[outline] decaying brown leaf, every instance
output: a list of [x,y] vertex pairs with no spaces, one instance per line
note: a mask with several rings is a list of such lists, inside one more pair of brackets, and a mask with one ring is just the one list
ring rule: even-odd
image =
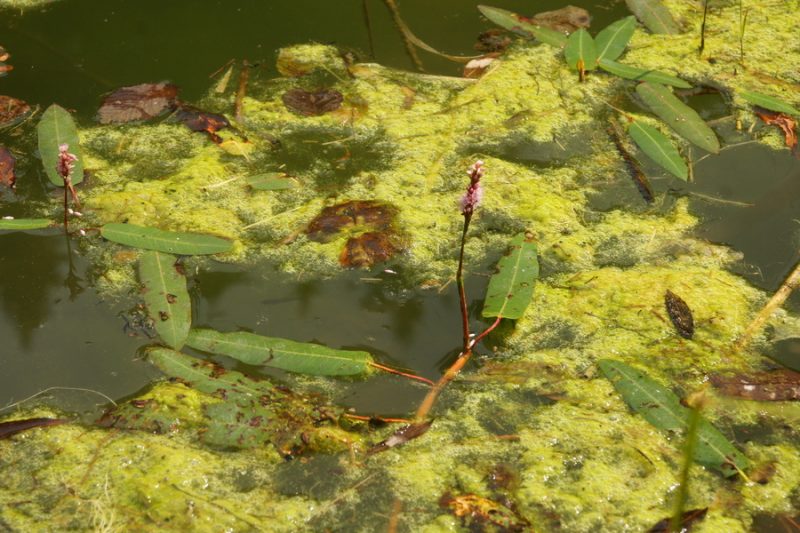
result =
[[485,31],[478,35],[477,42],[474,47],[477,51],[484,53],[503,52],[512,42],[509,33],[501,29],[496,28]]
[[693,316],[691,310],[684,300],[672,292],[667,290],[664,296],[666,309],[669,317],[679,335],[684,338],[688,339],[692,339],[694,331],[694,325]]
[[191,130],[197,132],[206,132],[212,140],[217,144],[222,144],[222,138],[217,135],[216,132],[231,125],[227,118],[221,115],[206,112],[192,106],[181,104],[175,115],[175,120],[184,124]]
[[346,244],[340,255],[339,261],[342,266],[350,268],[367,268],[377,263],[385,262],[401,249],[397,242],[397,238],[392,232],[367,232],[358,236],[349,238]]
[[591,21],[591,17],[588,11],[579,7],[569,5],[563,8],[539,13],[530,18],[523,18],[525,22],[538,26],[546,27],[564,33],[571,33],[581,28],[589,28]]
[[282,99],[285,106],[292,112],[302,116],[318,116],[337,109],[340,107],[343,101],[343,96],[340,92],[330,89],[322,89],[312,92],[297,88],[290,90],[283,94]]
[[4,185],[14,190],[16,181],[15,168],[15,164],[16,160],[10,152],[5,146],[0,145],[0,185]]
[[774,125],[780,128],[784,134],[786,146],[794,153],[797,153],[798,143],[798,137],[796,131],[796,121],[790,116],[786,114],[772,111],[761,108],[756,108],[756,114],[766,125]]
[[433,421],[427,421],[421,423],[411,424],[403,426],[386,439],[368,449],[367,454],[370,455],[388,450],[389,449],[404,444],[409,441],[419,437],[428,431]]
[[174,110],[177,105],[178,86],[165,82],[158,83],[147,83],[119,88],[105,97],[98,112],[98,121],[102,124],[123,123],[148,120],[156,117],[168,111]]
[[515,532],[532,531],[529,522],[508,507],[492,500],[472,494],[467,494],[456,496],[445,494],[440,500],[440,505],[447,508],[456,516],[463,519],[471,530],[483,531],[486,526],[491,525],[498,527],[502,531]]
[[496,59],[497,54],[488,54],[484,56],[476,59],[470,60],[464,67],[462,74],[463,77],[475,79],[481,77]]
[[[696,522],[703,519],[707,512],[707,508],[687,510],[682,515],[680,524],[681,526],[681,532],[689,532],[694,524]],[[672,530],[670,528],[672,517],[669,517],[661,520],[650,529],[647,533],[668,533]]]
[[14,124],[26,118],[31,112],[31,107],[24,101],[8,96],[0,95],[0,128],[6,127]]
[[787,369],[775,370],[777,371],[752,373],[747,375],[741,374],[730,376],[712,375],[709,380],[722,394],[751,400],[764,401],[781,401],[800,400],[800,372]]
[[359,226],[363,226],[365,230],[379,231],[388,229],[392,224],[396,215],[396,208],[388,204],[372,200],[352,200],[324,208],[309,224],[305,231],[310,239],[317,242],[327,242],[333,239],[343,231],[357,230]]

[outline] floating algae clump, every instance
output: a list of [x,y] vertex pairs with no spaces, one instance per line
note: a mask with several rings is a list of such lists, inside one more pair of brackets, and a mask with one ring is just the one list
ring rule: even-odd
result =
[[[81,133],[95,178],[84,194],[88,212],[100,223],[123,221],[226,236],[238,245],[221,260],[241,262],[269,260],[285,271],[308,277],[336,276],[348,232],[387,229],[349,211],[355,205],[386,206],[402,242],[387,264],[403,272],[408,283],[443,285],[453,274],[460,220],[456,203],[466,184],[462,171],[479,156],[486,162],[485,194],[466,244],[470,265],[495,262],[511,236],[525,230],[536,237],[543,272],[525,316],[493,338],[494,354],[484,356],[443,394],[431,429],[419,438],[379,454],[365,455],[363,440],[379,441],[393,430],[347,431],[315,410],[318,401],[288,394],[284,405],[309,422],[258,447],[221,449],[203,444],[211,405],[231,405],[220,395],[204,394],[181,383],[161,384],[121,408],[128,418],[144,412],[158,421],[155,433],[127,430],[134,422],[110,430],[66,425],[23,433],[1,442],[0,527],[25,531],[46,523],[49,529],[234,530],[383,530],[394,520],[409,531],[522,530],[552,531],[645,530],[670,514],[682,459],[682,436],[660,431],[628,408],[610,382],[599,375],[596,360],[612,358],[637,368],[682,396],[703,386],[711,374],[749,371],[763,364],[756,353],[732,354],[729,345],[744,329],[766,296],[724,268],[738,258],[730,250],[690,237],[696,222],[685,198],[646,208],[604,131],[610,101],[630,83],[598,73],[579,85],[554,48],[518,43],[479,81],[408,74],[369,64],[346,67],[331,48],[305,45],[280,52],[282,72],[297,78],[273,80],[251,87],[237,131],[223,136],[253,145],[247,156],[228,153],[202,135],[173,124],[89,128]],[[787,401],[768,405],[718,398],[711,392],[703,413],[765,476],[757,483],[697,466],[691,471],[688,508],[710,508],[694,531],[749,531],[755,515],[797,512],[800,407]],[[737,10],[727,6],[713,12],[706,52],[718,61],[696,58],[697,32],[658,37],[638,29],[625,62],[675,72],[693,81],[788,96],[781,88],[798,82],[792,73],[764,56],[766,78],[748,64],[732,77],[737,47],[723,40]],[[292,89],[315,90],[320,79],[342,95],[338,108],[305,117],[285,107],[283,95]],[[692,341],[678,335],[663,305],[666,290],[679,294],[693,310],[695,329]],[[746,44],[764,33],[763,16],[798,29],[787,8],[773,4],[751,8]],[[284,171],[300,186],[280,191],[252,191],[247,176]],[[344,218],[338,237],[316,239],[313,223],[322,213]],[[685,28],[697,28],[700,14],[694,4],[668,2]],[[617,206],[602,211],[593,207],[608,186],[621,191]],[[130,257],[106,264],[119,284]],[[204,103],[219,113],[233,99],[212,97]],[[288,462],[280,458],[297,445],[307,454]],[[777,59],[777,41],[759,40]],[[48,414],[36,411],[15,413],[15,418]],[[456,518],[457,505],[474,506]]]

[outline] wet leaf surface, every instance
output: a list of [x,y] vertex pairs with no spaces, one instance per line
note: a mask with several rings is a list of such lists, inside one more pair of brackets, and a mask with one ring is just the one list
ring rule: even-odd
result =
[[613,120],[609,128],[608,132],[617,150],[624,162],[626,170],[636,186],[640,194],[645,201],[651,205],[654,201],[654,195],[651,184],[648,179],[637,160],[633,156],[623,142],[620,128]]
[[676,34],[680,33],[680,28],[673,18],[671,13],[665,5],[659,0],[626,0],[626,3],[631,12],[653,33],[658,34]]
[[11,189],[15,189],[16,177],[15,168],[16,160],[9,150],[4,146],[0,145],[0,184]]
[[691,310],[684,300],[671,291],[667,290],[664,295],[665,305],[669,318],[680,336],[687,339],[692,339],[694,332],[694,322]]
[[173,255],[155,251],[147,251],[142,254],[139,264],[139,274],[144,287],[143,297],[147,307],[149,316],[160,338],[169,346],[175,349],[180,349],[186,340],[191,326],[191,301],[187,290],[185,278],[176,264],[177,258]]
[[483,5],[479,5],[478,8],[483,15],[492,22],[500,26],[505,29],[528,38],[535,38],[540,41],[555,47],[563,47],[567,41],[567,36],[558,31],[548,28],[535,25],[528,18],[504,9]]
[[282,101],[287,108],[294,113],[303,116],[318,116],[337,109],[340,107],[343,101],[343,97],[341,93],[335,90],[329,89],[321,89],[313,92],[297,88],[290,90],[283,94]]
[[757,372],[750,374],[741,374],[730,376],[714,375],[710,377],[711,383],[724,395],[759,401],[795,401],[800,400],[800,372],[784,369],[768,372]]
[[0,423],[0,439],[5,439],[24,431],[39,427],[47,427],[62,424],[69,421],[65,419],[41,418],[30,418],[28,419],[11,421]]
[[51,183],[59,187],[64,187],[64,181],[56,170],[59,158],[59,147],[63,144],[67,144],[69,152],[77,157],[71,176],[72,185],[76,185],[82,181],[84,176],[82,156],[76,125],[70,113],[59,105],[53,103],[43,114],[37,127],[38,141],[38,146],[44,169]]
[[29,116],[32,110],[30,106],[24,101],[8,96],[0,95],[0,128],[8,127],[15,124]]
[[282,369],[287,371],[312,375],[355,375],[369,373],[372,359],[369,353],[364,351],[344,350],[333,349],[319,344],[298,342],[286,339],[262,336],[247,332],[239,332],[223,333],[208,329],[192,329],[186,343],[195,349],[215,354],[228,356],[249,365],[262,365]]
[[[688,426],[689,409],[681,405],[679,398],[668,389],[650,378],[643,372],[616,360],[604,359],[597,362],[603,374],[614,386],[631,409],[640,415],[652,425],[669,434],[685,434]],[[706,419],[701,418],[698,425],[694,459],[697,463],[717,470],[727,477],[736,475],[738,471],[745,471],[749,466],[749,460],[737,449]]]
[[585,29],[581,28],[570,35],[564,50],[566,61],[570,68],[579,71],[583,80],[583,71],[595,70],[597,61],[597,53],[595,43],[591,36]]
[[794,153],[797,153],[798,139],[796,129],[796,121],[788,115],[784,113],[777,113],[762,109],[756,109],[755,112],[757,115],[765,124],[777,126],[783,132],[786,146]]
[[629,125],[628,132],[629,134],[639,148],[651,159],[661,167],[669,172],[676,177],[685,181],[688,179],[688,167],[675,146],[669,138],[655,128],[647,124],[638,121],[634,121]]
[[232,243],[228,240],[213,236],[193,233],[167,231],[156,228],[139,226],[131,224],[115,223],[108,223],[101,228],[101,235],[108,240],[133,247],[179,255],[205,255],[226,252],[232,247]]
[[744,100],[754,105],[768,110],[786,114],[800,116],[800,110],[799,110],[788,103],[779,99],[762,93],[746,91],[741,91],[739,94]]
[[671,86],[681,88],[691,88],[691,84],[675,76],[659,71],[642,69],[637,67],[616,62],[606,58],[600,58],[598,61],[598,66],[605,71],[622,78],[638,81],[647,81]]
[[[690,531],[695,524],[706,516],[708,508],[686,510],[682,515],[680,523],[681,527],[681,533]],[[651,528],[648,531],[648,533],[669,533],[671,530],[671,524],[672,516],[661,520]]]
[[161,83],[148,83],[124,87],[117,89],[105,97],[98,111],[97,119],[102,124],[123,123],[148,120],[159,116],[174,109],[177,105],[178,86],[162,81]]
[[536,244],[527,238],[525,234],[519,234],[510,241],[510,250],[498,263],[497,272],[490,279],[482,312],[483,317],[501,317],[511,319],[518,319],[522,317],[533,295],[534,285],[539,273],[539,268]]
[[53,222],[48,219],[4,219],[0,219],[0,230],[9,231],[17,231],[38,229],[42,229],[51,226]]
[[614,22],[599,32],[595,39],[598,60],[603,59],[614,61],[623,53],[636,27],[636,20],[634,16],[630,16]]
[[192,106],[181,104],[173,118],[187,127],[192,131],[197,132],[204,132],[208,134],[211,140],[217,144],[221,144],[223,140],[216,132],[221,130],[230,126],[228,119],[222,115],[207,112]]
[[339,257],[339,261],[342,266],[349,268],[368,268],[378,263],[385,262],[402,249],[399,243],[399,239],[393,232],[381,232],[371,231],[348,239]]
[[394,447],[399,446],[419,437],[428,431],[433,422],[427,420],[426,422],[411,424],[404,426],[399,429],[386,439],[368,449],[367,453],[370,455],[382,452]]
[[474,494],[465,494],[457,496],[446,494],[440,499],[440,505],[448,509],[456,516],[462,519],[463,523],[471,531],[489,531],[488,527],[494,526],[501,531],[512,532],[533,531],[528,521],[518,515],[515,511],[500,503]]
[[351,231],[358,229],[380,231],[389,229],[393,224],[397,211],[393,206],[381,202],[370,200],[353,200],[324,208],[319,215],[312,220],[305,230],[309,239],[318,242],[328,242],[344,231]]

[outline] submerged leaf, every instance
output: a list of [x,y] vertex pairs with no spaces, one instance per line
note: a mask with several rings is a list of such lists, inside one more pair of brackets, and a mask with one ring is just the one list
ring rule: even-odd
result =
[[647,70],[624,64],[604,58],[599,58],[598,63],[600,68],[612,74],[622,78],[638,81],[647,81],[671,86],[681,88],[691,88],[691,84],[679,78],[669,74],[654,70]]
[[688,167],[678,151],[669,138],[653,127],[638,121],[635,121],[630,124],[628,131],[629,134],[637,145],[643,152],[660,166],[675,176],[685,181],[688,179]]
[[511,319],[518,319],[522,317],[532,297],[535,281],[539,276],[539,268],[536,244],[527,238],[525,234],[520,234],[511,239],[511,251],[498,262],[498,271],[490,280],[481,316],[488,317],[501,317]]
[[636,90],[638,94],[649,108],[679,134],[697,146],[711,153],[718,153],[720,148],[718,140],[715,134],[711,129],[694,110],[686,105],[673,95],[671,91],[662,85],[648,82],[643,82],[637,86]]
[[[613,385],[633,411],[641,415],[650,423],[663,431],[671,433],[680,432],[684,434],[688,426],[689,409],[683,406],[677,396],[665,387],[648,377],[645,373],[616,360],[604,359],[597,362],[600,370]],[[738,450],[706,419],[701,418],[697,429],[697,440],[693,458],[699,464],[716,469],[726,476],[732,476],[748,468],[749,460]]]
[[133,247],[179,255],[202,255],[219,253],[228,251],[233,246],[230,241],[217,237],[201,234],[165,231],[155,228],[119,223],[110,223],[101,227],[101,235],[108,240]]
[[774,371],[730,376],[711,375],[710,381],[724,395],[759,401],[795,401],[800,400],[800,372],[784,369]]
[[0,145],[0,184],[14,190],[16,181],[15,166],[16,160],[9,150],[4,146]]
[[567,37],[562,33],[557,31],[532,24],[529,19],[507,10],[490,6],[478,5],[477,7],[484,16],[492,22],[508,30],[528,38],[535,38],[542,42],[560,48],[567,44]]
[[177,121],[182,123],[192,131],[197,132],[204,132],[208,134],[211,140],[217,144],[223,143],[222,139],[216,132],[230,126],[228,119],[222,115],[210,113],[182,103],[178,109],[174,117]]
[[161,339],[169,346],[175,349],[179,349],[183,346],[191,326],[191,302],[186,286],[186,280],[176,264],[177,258],[169,254],[155,251],[147,251],[142,254],[139,265],[140,278],[145,287],[143,296],[151,319]]
[[248,185],[255,190],[271,191],[291,189],[297,187],[297,182],[284,173],[276,172],[267,173],[249,176],[246,179]]
[[104,99],[98,111],[98,120],[101,124],[124,123],[128,122],[149,120],[175,108],[177,104],[178,86],[162,81],[161,83],[147,83],[119,88],[107,95]]
[[597,61],[597,53],[594,41],[591,36],[585,29],[581,28],[570,35],[564,50],[566,60],[569,67],[580,72],[584,70],[586,71],[595,70]]
[[785,102],[771,96],[756,92],[742,91],[738,93],[744,100],[752,104],[769,110],[787,114],[800,116],[800,110]]
[[48,219],[16,219],[4,218],[0,220],[0,230],[17,230],[15,231],[38,229],[46,228],[52,225],[52,221]]
[[626,4],[631,11],[652,33],[659,34],[676,34],[680,33],[680,29],[666,6],[659,0],[626,0]]
[[623,52],[634,32],[636,25],[636,19],[632,16],[628,16],[611,24],[598,33],[595,39],[598,60],[604,59],[613,61],[617,59]]
[[694,325],[693,316],[691,310],[684,300],[669,290],[667,290],[664,295],[665,305],[668,315],[675,328],[680,336],[687,339],[692,339],[694,332]]
[[326,207],[309,223],[305,231],[309,239],[318,242],[327,242],[333,239],[341,232],[346,230],[351,231],[361,227],[367,230],[380,231],[389,229],[393,223],[397,212],[396,208],[388,204],[372,200],[353,200]]
[[282,99],[285,106],[292,112],[302,116],[318,116],[337,109],[340,107],[343,101],[343,96],[340,92],[330,89],[322,89],[312,92],[297,88],[290,90],[283,94]]
[[39,427],[47,427],[62,424],[69,421],[65,419],[41,418],[28,418],[30,419],[16,420],[0,423],[0,439],[8,438],[18,433],[31,429]]
[[250,365],[263,365],[298,373],[314,375],[352,375],[369,373],[372,359],[369,353],[364,351],[338,350],[317,344],[296,342],[291,340],[262,336],[247,332],[222,333],[208,329],[192,329],[186,343],[193,348],[215,354],[228,356]]
[[64,181],[57,171],[57,166],[59,159],[59,147],[63,144],[68,145],[68,151],[77,157],[70,177],[73,185],[80,183],[84,177],[82,153],[80,148],[76,125],[69,112],[56,104],[52,104],[43,114],[37,127],[38,141],[38,146],[45,172],[53,185],[64,187]]
[[9,127],[23,120],[31,114],[31,107],[24,101],[8,96],[0,95],[0,128]]
[[[707,514],[708,508],[702,508],[700,509],[694,509],[683,512],[680,522],[680,533],[688,533],[692,528],[695,522],[702,520]],[[648,530],[648,533],[670,533],[672,517],[668,517],[661,520]]]
[[401,250],[399,239],[395,234],[389,231],[371,231],[349,238],[339,257],[340,264],[347,268],[368,268],[374,265],[388,260]]

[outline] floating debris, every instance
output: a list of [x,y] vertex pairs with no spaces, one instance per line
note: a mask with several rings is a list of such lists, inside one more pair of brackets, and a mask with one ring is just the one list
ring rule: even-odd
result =
[[330,89],[322,89],[312,92],[297,88],[290,90],[283,94],[282,101],[287,108],[294,113],[303,116],[318,116],[337,109],[340,107],[343,101],[343,96],[340,92]]
[[97,120],[102,124],[115,124],[149,120],[175,109],[178,103],[177,99],[178,89],[176,85],[165,82],[158,83],[147,83],[119,88],[105,97],[98,112]]
[[691,310],[684,300],[672,292],[667,290],[664,296],[666,309],[670,319],[680,336],[687,339],[692,339],[694,332],[694,325],[693,316]]

